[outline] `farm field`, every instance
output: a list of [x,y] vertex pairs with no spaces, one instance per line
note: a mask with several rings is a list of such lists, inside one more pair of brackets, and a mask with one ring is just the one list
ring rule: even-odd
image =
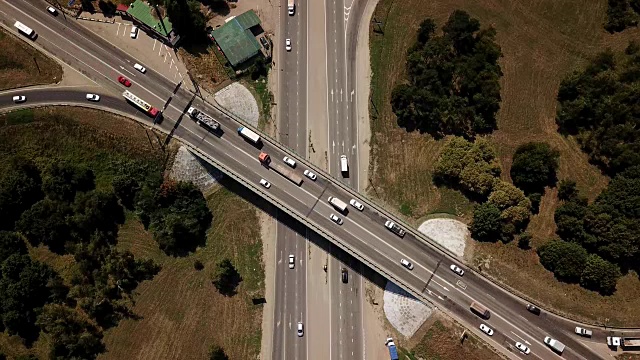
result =
[[[393,86],[405,78],[405,52],[414,42],[419,23],[427,17],[434,18],[439,29],[454,9],[464,10],[480,21],[482,27],[493,26],[497,31],[497,41],[502,50],[501,108],[497,117],[498,129],[488,138],[496,149],[501,163],[503,178],[508,181],[512,155],[518,145],[532,141],[545,141],[561,152],[558,179],[572,179],[577,182],[579,190],[593,200],[607,184],[609,179],[587,161],[587,157],[580,149],[574,139],[561,137],[557,132],[555,123],[556,95],[561,79],[572,71],[580,69],[588,58],[607,47],[617,50],[624,49],[630,39],[639,37],[640,31],[634,28],[612,36],[603,29],[606,13],[606,2],[593,0],[556,2],[551,0],[529,1],[490,0],[484,1],[450,0],[436,2],[380,0],[373,17],[383,24],[371,26],[372,106],[370,110],[372,135],[371,144],[371,185],[367,193],[374,195],[390,209],[405,216],[415,226],[434,213],[449,213],[468,223],[471,218],[473,205],[456,191],[435,187],[431,180],[432,167],[447,139],[436,141],[427,135],[409,133],[398,127],[390,103]],[[640,322],[640,284],[634,272],[620,279],[615,296],[603,297],[574,285],[561,284],[538,263],[534,248],[546,242],[555,232],[553,215],[558,203],[556,189],[547,189],[542,201],[539,214],[533,216],[528,230],[534,237],[532,250],[524,251],[511,244],[474,243],[467,254],[476,270],[481,263],[484,273],[507,285],[546,308],[584,321],[615,326],[631,326]],[[621,307],[629,310],[620,313]]]

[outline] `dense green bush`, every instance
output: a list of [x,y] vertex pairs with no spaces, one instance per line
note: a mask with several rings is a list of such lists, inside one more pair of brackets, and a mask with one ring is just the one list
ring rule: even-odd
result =
[[456,10],[450,16],[446,24],[442,27],[443,35],[435,36],[436,25],[432,19],[425,19],[419,28],[417,41],[408,51],[406,65],[409,82],[397,85],[393,90],[391,103],[399,125],[409,131],[417,130],[439,137],[449,134],[471,137],[479,134],[492,132],[496,127],[496,116],[501,98],[499,80],[503,74],[497,60],[502,56],[500,47],[495,42],[496,31],[491,27],[481,30],[479,21],[471,17],[464,11]]

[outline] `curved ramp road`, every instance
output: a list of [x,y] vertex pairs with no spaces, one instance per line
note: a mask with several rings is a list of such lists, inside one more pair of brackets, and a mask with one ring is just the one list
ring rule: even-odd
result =
[[[134,84],[130,90],[156,107],[162,108],[166,105],[163,122],[154,126],[182,142],[194,152],[336,245],[423,300],[432,302],[437,306],[450,309],[454,314],[474,328],[482,321],[469,311],[471,301],[477,301],[491,309],[491,318],[484,322],[495,330],[495,334],[487,340],[495,346],[511,349],[516,341],[526,344],[532,350],[530,355],[512,353],[522,358],[537,359],[550,359],[559,358],[542,341],[547,334],[567,344],[562,359],[595,359],[601,357],[586,346],[590,342],[604,343],[605,331],[594,332],[593,339],[578,338],[573,332],[574,323],[545,313],[538,317],[525,310],[525,303],[467,268],[464,276],[460,277],[449,269],[449,264],[459,263],[424,236],[409,228],[382,209],[279,144],[263,137],[263,146],[259,149],[238,135],[236,130],[242,123],[222,110],[196,99],[194,94],[181,89],[173,96],[175,85],[150,68],[146,75],[130,77]],[[6,24],[19,19],[40,34],[35,45],[56,49],[55,55],[74,65],[104,87],[109,96],[104,95],[96,106],[104,106],[145,119],[134,107],[118,98],[123,89],[115,79],[122,69],[129,69],[134,59],[75,24],[48,16],[41,2],[11,1],[0,0],[0,19]],[[11,96],[18,93],[27,96],[27,102],[19,107],[48,102],[88,103],[83,97],[86,92],[53,87],[49,90],[37,89],[17,90],[0,94],[0,105],[3,109],[18,107],[11,100]],[[257,157],[262,150],[269,153],[274,161],[280,161],[285,155],[295,159],[298,164],[295,170],[301,174],[307,168],[319,175],[316,182],[305,180],[300,187],[260,164]],[[217,136],[206,131],[183,113],[194,101],[196,106],[220,122],[222,130]],[[329,219],[329,214],[337,212],[327,201],[328,196],[334,196],[346,202],[356,197],[366,208],[361,212],[349,207],[347,214],[341,216],[345,223],[340,227]],[[401,239],[383,226],[386,219],[392,219],[408,231]],[[411,272],[400,264],[401,257],[410,260],[415,266]],[[261,177],[272,183],[271,189],[266,189],[258,184]]]

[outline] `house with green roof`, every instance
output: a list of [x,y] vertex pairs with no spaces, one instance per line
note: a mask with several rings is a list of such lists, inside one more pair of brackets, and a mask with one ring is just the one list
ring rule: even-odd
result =
[[228,60],[232,67],[236,67],[257,55],[261,52],[261,47],[256,37],[263,32],[260,24],[260,20],[252,9],[244,13],[227,20],[225,24],[210,32],[212,37]]
[[136,0],[129,5],[126,14],[137,21],[142,28],[147,31],[151,31],[171,42],[174,46],[179,38],[173,32],[173,28],[171,23],[167,17],[161,17],[157,10],[150,6],[145,2],[141,0]]

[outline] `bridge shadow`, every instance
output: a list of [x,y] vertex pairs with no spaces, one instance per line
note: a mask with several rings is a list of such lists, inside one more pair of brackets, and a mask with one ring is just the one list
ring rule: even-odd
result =
[[[386,284],[386,279],[368,266],[317,233],[289,215],[282,211],[272,204],[237,181],[227,176],[222,176],[218,181],[218,183],[269,215],[285,226],[298,234],[302,237],[308,236],[309,240],[318,247],[340,261],[352,274],[357,273],[379,288],[384,289]],[[212,176],[217,177],[221,172],[216,168],[202,159],[198,157],[198,161],[207,169]],[[340,282],[340,269],[336,271],[332,270],[331,275],[339,278],[335,279]],[[323,271],[323,269],[312,269],[312,271]],[[365,296],[364,289],[360,289],[363,291],[362,296]],[[373,299],[367,299],[367,301],[373,301]],[[352,278],[348,279],[351,283]]]

